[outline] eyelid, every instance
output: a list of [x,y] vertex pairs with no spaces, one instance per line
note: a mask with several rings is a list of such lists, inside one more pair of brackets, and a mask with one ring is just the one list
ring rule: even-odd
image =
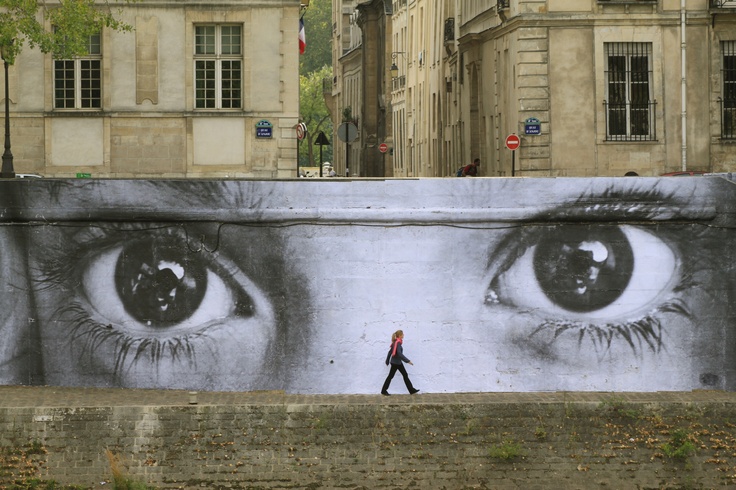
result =
[[[649,230],[645,227],[612,224],[608,225],[623,232],[630,244],[637,244],[634,265],[630,278],[633,282],[629,282],[611,302],[589,310],[577,310],[558,303],[544,291],[537,276],[529,281],[533,271],[531,255],[544,237],[551,233],[565,232],[561,225],[545,227],[529,227],[510,234],[501,242],[491,256],[485,282],[488,286],[486,304],[499,304],[523,310],[533,311],[550,319],[600,322],[620,321],[624,318],[636,318],[662,304],[671,292],[685,285],[686,268],[681,260],[681,251],[672,236],[664,230]],[[655,269],[649,275],[645,272],[649,264]],[[593,226],[597,231],[601,226]],[[563,225],[567,228],[576,225]],[[645,277],[647,282],[641,282]]]

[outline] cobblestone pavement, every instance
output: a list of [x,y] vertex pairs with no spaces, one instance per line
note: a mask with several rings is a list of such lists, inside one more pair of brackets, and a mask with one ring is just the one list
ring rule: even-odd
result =
[[166,390],[58,387],[54,386],[0,386],[0,407],[100,407],[123,406],[177,406],[193,404],[206,405],[281,405],[409,404],[526,403],[598,403],[614,398],[618,401],[632,403],[736,403],[736,392],[698,390],[690,392],[550,392],[516,393],[420,393],[412,396],[398,393],[389,397],[374,395],[314,395],[290,394],[278,391],[236,392],[192,392],[184,390]]

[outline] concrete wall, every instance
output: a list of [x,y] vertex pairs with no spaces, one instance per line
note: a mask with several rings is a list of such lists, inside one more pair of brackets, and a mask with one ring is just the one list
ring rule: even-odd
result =
[[[8,314],[0,325],[1,383],[235,391],[277,389],[298,393],[377,393],[387,372],[384,362],[393,331],[404,329],[404,354],[415,363],[408,369],[415,386],[426,392],[733,390],[736,386],[736,302],[734,296],[734,183],[724,177],[680,178],[343,180],[241,181],[44,180],[0,182],[2,302]],[[389,391],[405,390],[397,377]]]
[[527,488],[720,488],[736,484],[734,411],[733,400],[704,402],[628,402],[626,398],[607,395],[552,400],[538,395],[513,400],[497,395],[473,402],[458,395],[458,402],[416,402],[420,397],[403,397],[413,402],[386,402],[377,395],[356,403],[319,403],[319,399],[276,398],[272,404],[173,406],[129,406],[0,408],[0,485],[9,485],[19,474],[100,490],[110,488],[111,470],[105,451],[110,450],[127,476],[163,489],[219,489],[314,488],[388,489],[407,488],[446,490],[478,488],[508,489]]

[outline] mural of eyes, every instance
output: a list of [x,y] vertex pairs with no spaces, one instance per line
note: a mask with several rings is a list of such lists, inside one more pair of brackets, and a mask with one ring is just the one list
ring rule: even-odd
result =
[[83,275],[82,285],[89,303],[103,313],[107,321],[120,327],[156,335],[160,331],[175,330],[185,331],[197,329],[211,321],[232,316],[246,318],[252,315],[254,309],[253,300],[220,264],[210,262],[201,254],[190,253],[179,239],[169,237],[164,239],[156,238],[146,238],[107,250],[92,260]]
[[42,276],[37,279],[37,291],[42,301],[57,304],[54,315],[43,324],[56,326],[44,333],[44,340],[50,346],[66,341],[71,350],[71,356],[49,351],[45,358],[55,357],[57,363],[67,362],[67,358],[79,358],[78,369],[84,371],[84,363],[93,362],[119,376],[138,371],[133,387],[155,385],[153,378],[146,377],[145,369],[160,376],[164,373],[163,360],[189,371],[188,377],[199,376],[197,383],[205,383],[217,372],[220,382],[225,386],[224,375],[230,375],[235,387],[247,386],[248,376],[262,363],[269,344],[275,337],[275,313],[270,298],[225,252],[209,251],[202,246],[192,247],[187,234],[181,227],[143,228],[123,225],[119,228],[84,227],[72,234],[59,235],[60,246],[39,259]]
[[681,279],[681,267],[677,252],[665,240],[642,228],[628,225],[616,226],[585,226],[561,225],[556,227],[526,231],[511,250],[499,251],[486,299],[487,304],[502,304],[544,317],[564,320],[613,322],[642,315],[662,305]]

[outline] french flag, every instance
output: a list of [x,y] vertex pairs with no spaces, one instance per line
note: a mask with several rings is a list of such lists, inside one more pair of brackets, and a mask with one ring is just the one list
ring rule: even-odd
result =
[[304,23],[303,18],[300,18],[299,39],[299,50],[300,54],[304,54],[306,49],[305,27]]

